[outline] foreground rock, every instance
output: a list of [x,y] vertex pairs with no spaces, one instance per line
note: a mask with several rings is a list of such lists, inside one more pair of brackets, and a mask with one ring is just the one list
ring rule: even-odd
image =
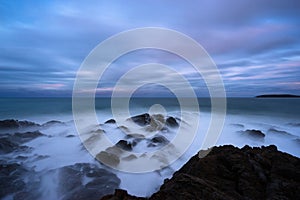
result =
[[114,174],[104,169],[99,168],[95,165],[87,163],[77,163],[77,164],[69,166],[64,167],[59,169],[59,195],[64,200],[72,200],[76,199],[81,200],[88,199],[90,200],[97,199],[101,196],[111,193],[117,188],[118,188],[120,183],[120,179]]
[[[251,199],[255,200],[262,199],[300,199],[300,193],[298,192],[300,188],[300,159],[279,151],[274,145],[260,148],[253,148],[246,146],[241,149],[228,145],[227,146],[215,147],[212,150],[207,156],[201,159],[196,155],[189,160],[180,170],[176,172],[170,180],[166,180],[158,192],[148,198],[152,200],[163,199],[218,199],[222,200],[235,199]],[[126,191],[116,190],[114,195],[109,195],[102,198],[106,200],[119,199],[147,199],[145,198],[140,198],[128,195]]]

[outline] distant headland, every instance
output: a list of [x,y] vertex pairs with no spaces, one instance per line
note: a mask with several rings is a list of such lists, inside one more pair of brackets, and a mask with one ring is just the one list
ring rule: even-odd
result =
[[285,94],[263,94],[265,95],[260,95],[254,97],[256,98],[300,98],[300,97],[299,95]]

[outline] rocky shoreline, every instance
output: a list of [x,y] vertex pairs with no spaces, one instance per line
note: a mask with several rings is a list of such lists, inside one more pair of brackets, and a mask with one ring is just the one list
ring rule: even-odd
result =
[[[275,145],[260,148],[246,146],[241,149],[230,145],[214,147],[206,157],[200,158],[201,152],[190,159],[183,167],[173,174],[172,179],[166,179],[158,191],[148,198],[131,196],[127,191],[120,189],[121,178],[114,172],[95,161],[84,161],[77,158],[68,164],[47,166],[51,164],[50,159],[59,156],[64,152],[58,151],[58,154],[49,154],[52,149],[48,147],[46,151],[39,151],[42,144],[49,145],[52,141],[53,147],[58,148],[57,142],[64,140],[63,145],[75,142],[76,138],[68,128],[67,123],[58,121],[51,121],[41,124],[28,121],[4,120],[0,122],[0,199],[71,199],[115,199],[234,199],[300,199],[300,158],[278,151]],[[131,119],[145,130],[162,129],[162,134],[167,134],[173,128],[178,126],[179,119],[171,117],[163,118],[159,116],[151,116],[147,114],[142,114]],[[291,137],[290,133],[273,128],[266,132],[259,130],[246,128],[238,133],[257,141],[265,138],[268,133],[278,134],[284,137]],[[131,144],[129,138],[126,136],[115,144],[129,152],[135,147],[133,139]],[[151,139],[145,140],[148,147],[167,143],[169,141],[160,136],[156,136]],[[108,130],[119,129],[114,120],[109,120],[102,126],[107,126]],[[80,140],[74,146],[79,149],[78,155],[87,155]],[[36,168],[38,163],[43,161],[46,168],[41,170]],[[158,120],[165,120],[166,126],[161,126]],[[76,149],[72,148],[68,155],[74,155]],[[60,133],[54,132],[63,128]],[[142,187],[147,187],[146,181]],[[104,134],[101,130],[98,134]]]
[[220,199],[218,200],[238,199],[300,199],[300,159],[289,154],[278,151],[276,146],[273,145],[259,148],[246,146],[240,149],[231,145],[224,145],[226,146],[214,147],[206,157],[200,159],[197,154],[193,157],[179,170],[175,173],[171,179],[166,179],[158,192],[147,198],[136,197],[128,194],[127,191],[117,189],[113,195],[104,196],[101,200],[113,200],[122,199],[126,200],[147,199],[153,200],[164,199]]

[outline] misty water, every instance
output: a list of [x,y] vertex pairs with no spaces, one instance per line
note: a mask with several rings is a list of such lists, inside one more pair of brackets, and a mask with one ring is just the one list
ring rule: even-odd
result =
[[[25,120],[36,123],[29,126],[25,125],[14,128],[1,128],[0,164],[10,175],[2,174],[2,190],[0,194],[2,199],[74,199],[74,197],[97,199],[106,194],[114,192],[115,187],[125,189],[131,194],[139,196],[149,196],[158,190],[164,179],[168,178],[194,155],[199,151],[210,123],[211,113],[211,104],[208,98],[198,99],[200,111],[199,113],[192,110],[182,110],[177,100],[169,98],[137,98],[130,100],[129,108],[119,108],[120,117],[125,109],[129,109],[131,116],[147,113],[153,104],[160,104],[164,109],[165,113],[155,113],[163,114],[163,118],[174,117],[187,134],[196,130],[196,136],[187,150],[180,158],[168,166],[156,171],[143,173],[129,173],[110,168],[96,160],[83,145],[82,137],[79,137],[72,115],[72,100],[68,98],[6,98],[0,100],[0,120],[12,119],[21,121]],[[232,144],[239,147],[246,145],[257,146],[275,144],[279,150],[300,157],[300,99],[279,99],[229,98],[227,102],[227,113],[224,127],[215,145]],[[134,129],[133,124],[126,123],[120,128],[121,124],[103,123],[115,117],[111,114],[110,99],[96,99],[95,106],[99,127],[93,127],[89,123],[89,115],[85,119],[88,127],[90,127],[87,139],[93,136],[90,144],[97,150],[97,134],[106,134],[114,144],[121,140],[129,140],[128,133],[145,135],[149,129],[143,128]],[[164,129],[151,130],[151,135],[145,139],[140,139],[138,143],[129,150],[126,159],[130,156],[130,151],[142,152],[149,152],[154,151],[161,146],[165,145],[165,141],[172,141],[178,131],[178,127],[168,127]],[[257,137],[250,134],[251,130],[261,131],[265,137]],[[158,136],[164,140],[154,142],[153,138]],[[164,160],[159,159],[154,161],[163,164]],[[199,119],[199,124],[195,124],[194,119]],[[174,145],[174,154],[179,146]],[[125,155],[119,159],[125,159]]]

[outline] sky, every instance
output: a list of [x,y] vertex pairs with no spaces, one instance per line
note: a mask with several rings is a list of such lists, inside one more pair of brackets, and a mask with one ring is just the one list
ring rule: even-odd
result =
[[[225,0],[209,0],[189,1],[169,0],[161,1],[157,0],[105,1],[34,1],[0,0],[0,97],[60,97],[71,96],[75,78],[81,64],[89,53],[100,43],[111,36],[130,29],[145,27],[158,27],[176,30],[192,38],[202,45],[216,64],[223,80],[227,97],[250,97],[262,94],[281,93],[300,94],[300,0]],[[170,65],[189,81],[198,96],[208,96],[208,91],[202,78],[188,63],[177,56],[166,52],[155,50],[143,50],[124,55],[113,63],[101,78],[97,92],[98,96],[110,95],[118,79],[132,67],[141,64],[155,62]],[[169,95],[168,89],[155,83],[143,86],[135,92],[143,96],[152,94],[160,96]],[[164,74],[162,69],[161,79],[176,83],[170,74]]]

